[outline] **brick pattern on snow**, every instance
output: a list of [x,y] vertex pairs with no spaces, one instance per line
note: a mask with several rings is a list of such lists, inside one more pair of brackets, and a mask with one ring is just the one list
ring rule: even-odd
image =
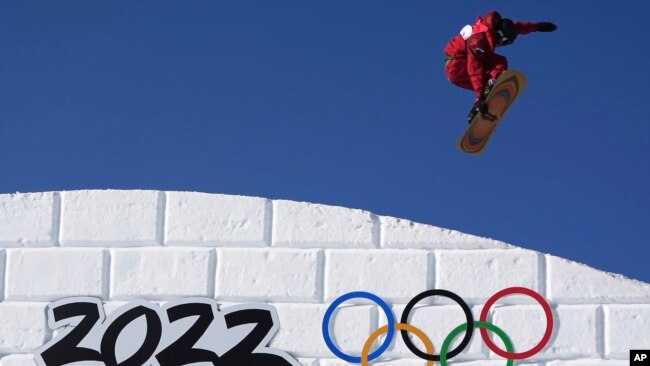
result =
[[[188,192],[90,190],[0,195],[0,366],[34,365],[31,354],[53,336],[46,324],[44,309],[50,301],[73,296],[100,297],[108,311],[137,298],[162,302],[183,297],[212,297],[225,305],[258,301],[276,306],[281,328],[271,345],[286,350],[308,366],[347,365],[333,356],[323,341],[320,328],[323,315],[330,302],[344,293],[357,290],[373,292],[388,302],[397,320],[410,298],[427,289],[441,288],[456,292],[468,302],[477,320],[485,301],[495,292],[506,287],[523,286],[539,292],[550,301],[556,322],[554,336],[543,352],[526,361],[525,365],[556,366],[627,366],[629,350],[650,348],[650,285],[597,270],[575,262],[456,231],[347,208],[264,198]],[[520,351],[535,346],[544,331],[544,314],[534,300],[521,296],[509,296],[491,310],[490,319],[507,333]],[[358,354],[369,333],[386,322],[382,309],[366,301],[351,301],[337,313],[334,329],[341,350]],[[459,307],[441,298],[417,306],[410,321],[426,331],[437,349],[451,329],[465,321]],[[484,345],[477,330],[470,345],[455,359],[457,365],[501,365],[505,362]],[[379,365],[420,365],[425,363],[411,354],[399,335],[384,356],[395,359]]]

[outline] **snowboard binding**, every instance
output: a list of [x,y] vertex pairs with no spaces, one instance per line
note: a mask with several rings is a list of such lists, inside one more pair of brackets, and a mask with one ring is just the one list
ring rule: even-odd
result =
[[481,98],[474,102],[474,103],[468,115],[468,124],[471,124],[475,116],[479,113],[483,114],[484,115],[488,113],[488,108],[487,104],[484,99],[485,98]]

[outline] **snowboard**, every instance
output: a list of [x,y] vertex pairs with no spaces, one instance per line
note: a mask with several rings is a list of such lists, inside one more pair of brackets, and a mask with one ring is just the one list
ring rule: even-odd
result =
[[457,142],[457,146],[460,150],[473,155],[480,155],[484,150],[492,135],[500,123],[503,117],[513,103],[526,86],[526,77],[520,72],[513,70],[505,70],[498,78],[486,98],[486,102],[488,107],[488,112],[484,114],[478,112],[465,132]]

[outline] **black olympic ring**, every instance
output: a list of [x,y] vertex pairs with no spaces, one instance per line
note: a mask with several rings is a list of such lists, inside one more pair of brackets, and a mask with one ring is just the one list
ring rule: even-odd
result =
[[[438,289],[432,289],[419,294],[410,301],[406,306],[402,314],[400,322],[405,324],[408,323],[408,316],[415,305],[424,298],[434,296],[441,296],[449,298],[456,302],[460,306],[464,313],[468,324],[464,337],[458,346],[447,354],[447,358],[450,359],[460,353],[470,342],[474,329],[474,320],[470,308],[462,298],[454,293],[446,290]],[[440,355],[430,354],[421,351],[411,341],[406,331],[401,330],[401,335],[404,342],[411,352],[412,352],[421,358],[432,361],[440,361]]]

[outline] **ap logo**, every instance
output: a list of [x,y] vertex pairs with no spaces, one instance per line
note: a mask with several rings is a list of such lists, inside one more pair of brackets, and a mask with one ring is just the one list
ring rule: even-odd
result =
[[650,350],[630,350],[630,364],[631,366],[644,365],[650,365]]

